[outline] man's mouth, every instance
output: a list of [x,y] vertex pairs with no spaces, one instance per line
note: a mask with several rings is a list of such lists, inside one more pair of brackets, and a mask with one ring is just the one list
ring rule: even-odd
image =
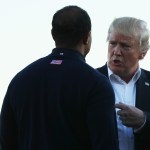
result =
[[117,59],[116,59],[112,61],[114,65],[121,65],[121,61]]
[[113,60],[114,63],[121,63],[121,61],[119,60]]

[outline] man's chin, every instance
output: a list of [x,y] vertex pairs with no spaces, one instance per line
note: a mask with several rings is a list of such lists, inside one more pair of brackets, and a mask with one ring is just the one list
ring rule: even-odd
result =
[[118,75],[122,74],[122,71],[123,73],[122,67],[117,65],[118,66],[114,65],[116,66],[112,65],[114,66],[110,65],[109,67],[113,73]]
[[120,70],[121,68],[121,71],[123,67],[122,66],[120,63],[112,63],[114,64],[110,64],[109,67],[111,70]]

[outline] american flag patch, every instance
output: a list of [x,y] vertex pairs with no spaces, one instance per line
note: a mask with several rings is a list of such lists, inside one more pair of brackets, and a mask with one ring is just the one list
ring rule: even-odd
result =
[[62,60],[53,60],[49,63],[52,64],[60,65],[62,62]]

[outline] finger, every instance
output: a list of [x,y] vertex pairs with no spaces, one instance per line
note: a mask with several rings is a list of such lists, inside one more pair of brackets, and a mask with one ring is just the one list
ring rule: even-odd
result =
[[119,116],[119,119],[123,125],[127,124],[127,120],[126,117],[122,116]]
[[125,117],[127,117],[127,113],[123,110],[118,110],[117,113],[117,115]]
[[121,109],[120,111],[119,109],[117,112],[118,115],[121,115],[122,113]]
[[127,105],[123,103],[117,103],[114,105],[116,106],[114,107],[119,109],[124,110],[128,109],[128,105]]
[[126,119],[126,116],[119,116],[119,119],[123,121],[127,120]]
[[131,127],[130,122],[129,124],[128,120],[124,119],[121,118],[120,120],[123,125],[127,127]]

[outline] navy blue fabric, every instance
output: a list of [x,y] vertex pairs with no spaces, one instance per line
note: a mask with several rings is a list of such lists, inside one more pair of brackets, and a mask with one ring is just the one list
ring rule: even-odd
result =
[[117,146],[115,136],[116,132],[114,126],[114,104],[115,100],[113,91],[111,85],[106,77],[85,63],[85,58],[80,53],[74,50],[57,48],[52,50],[51,54],[36,61],[31,64],[18,73],[12,80],[9,86],[2,106],[1,115],[0,140],[4,150],[117,150]]

